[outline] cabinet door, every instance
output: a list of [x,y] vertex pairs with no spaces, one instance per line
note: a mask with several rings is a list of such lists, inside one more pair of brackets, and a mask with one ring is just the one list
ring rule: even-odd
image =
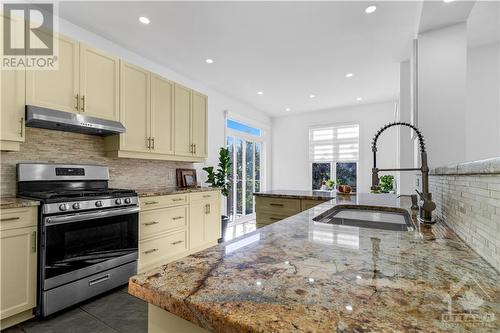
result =
[[153,152],[165,154],[172,154],[174,150],[173,143],[174,130],[173,121],[174,117],[173,112],[173,83],[156,75],[151,75],[151,126],[152,148]]
[[79,92],[79,43],[71,39],[60,36],[58,40],[59,49],[58,60],[58,68],[53,70],[28,70],[26,73],[26,104],[39,106],[67,112],[78,112],[77,101],[77,96]]
[[196,248],[206,243],[205,238],[205,223],[206,201],[199,201],[197,202],[193,202],[190,204],[189,225],[190,249]]
[[149,144],[148,139],[149,135],[150,95],[150,75],[148,71],[127,63],[121,61],[120,70],[120,120],[126,128],[126,133],[120,134],[121,140],[121,149],[130,151],[145,152],[149,151]]
[[192,120],[191,124],[192,128],[192,143],[194,146],[194,155],[198,157],[207,157],[207,123],[208,119],[207,114],[207,96],[201,94],[197,92],[192,92]]
[[83,44],[80,44],[80,111],[88,115],[101,118],[113,120],[118,120],[119,114],[119,59],[105,54],[91,48]]
[[15,141],[20,142],[24,141],[24,125],[25,103],[25,71],[21,70],[0,70],[0,77],[1,96],[0,105],[1,126],[0,139],[2,140]]
[[192,156],[191,138],[190,134],[191,94],[191,90],[175,83],[174,88],[174,111],[175,137],[174,141],[175,147],[175,154],[183,156]]
[[36,291],[36,227],[28,227],[2,231],[0,236],[1,258],[0,283],[1,287],[0,315],[0,319],[4,319],[35,307]]
[[205,225],[205,242],[213,242],[218,240],[221,236],[221,223],[220,204],[221,206],[220,196],[217,196],[217,198],[206,202]]

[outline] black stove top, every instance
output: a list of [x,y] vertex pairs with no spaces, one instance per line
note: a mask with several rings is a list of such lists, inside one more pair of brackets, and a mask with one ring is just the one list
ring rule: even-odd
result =
[[94,189],[88,190],[78,189],[72,190],[50,191],[28,192],[19,192],[18,195],[20,196],[33,198],[41,200],[47,203],[54,202],[88,200],[108,198],[117,198],[131,196],[135,196],[136,194],[135,190],[126,189],[105,188],[101,189]]

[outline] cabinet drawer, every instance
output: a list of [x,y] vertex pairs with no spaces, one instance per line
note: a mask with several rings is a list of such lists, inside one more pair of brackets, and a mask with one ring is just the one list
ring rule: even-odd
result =
[[256,215],[256,221],[257,227],[261,227],[277,222],[295,214],[291,214],[288,215],[284,214],[272,213],[262,212],[257,212]]
[[186,226],[187,222],[187,214],[188,206],[179,206],[181,207],[163,208],[144,211],[139,214],[140,225],[139,230],[139,238],[142,239],[180,227]]
[[187,204],[188,202],[188,194],[179,194],[177,195],[156,196],[152,197],[144,197],[140,198],[140,206],[141,210],[145,210],[154,209],[162,207],[166,207],[178,205]]
[[160,237],[139,242],[139,269],[155,264],[160,264],[164,259],[165,263],[169,258],[179,254],[187,250],[187,233],[185,230]]
[[285,215],[288,214],[288,216],[292,215],[301,211],[301,204],[300,199],[289,199],[268,197],[264,197],[256,196],[256,212],[262,211]]
[[37,225],[37,213],[38,207],[25,207],[21,208],[1,209],[0,212],[0,230],[5,230],[17,228]]
[[201,192],[191,193],[190,196],[191,201],[195,201],[193,202],[200,201],[212,200],[214,199],[216,200],[220,198],[220,194],[221,195],[219,191],[208,191],[206,192]]

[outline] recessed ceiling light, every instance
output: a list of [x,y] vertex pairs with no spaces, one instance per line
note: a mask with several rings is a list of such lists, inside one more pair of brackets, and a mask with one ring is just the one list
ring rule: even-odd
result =
[[310,98],[312,99],[316,97],[314,94],[310,94],[309,97]]
[[286,108],[285,111],[290,112],[291,110],[291,108]]
[[258,91],[257,94],[259,95],[263,95],[263,92],[262,91]]
[[356,100],[357,101],[362,101],[362,98],[361,97],[357,97]]
[[352,311],[353,309],[354,308],[350,305],[346,305],[345,307],[347,311]]
[[370,14],[376,11],[377,7],[375,5],[371,5],[369,6],[365,9],[365,13]]
[[345,77],[348,78],[353,77],[353,73],[349,73],[345,74]]
[[456,0],[443,0],[443,2],[448,3],[454,2]]
[[215,63],[214,62],[214,60],[209,58],[208,58],[204,61],[209,64]]
[[140,16],[142,17],[139,17],[139,21],[143,24],[147,25],[150,24],[151,20],[150,22],[150,19],[144,16]]

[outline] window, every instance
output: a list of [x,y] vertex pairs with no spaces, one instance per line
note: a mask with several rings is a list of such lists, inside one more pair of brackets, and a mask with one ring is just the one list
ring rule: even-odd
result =
[[351,186],[355,191],[357,180],[357,166],[359,155],[359,124],[344,124],[342,125],[334,125],[322,127],[317,127],[309,129],[309,160],[311,164],[311,185],[313,190],[320,189],[323,181],[331,179]]
[[261,130],[257,128],[241,123],[231,119],[227,119],[227,128],[236,131],[248,134],[254,136],[261,136]]

